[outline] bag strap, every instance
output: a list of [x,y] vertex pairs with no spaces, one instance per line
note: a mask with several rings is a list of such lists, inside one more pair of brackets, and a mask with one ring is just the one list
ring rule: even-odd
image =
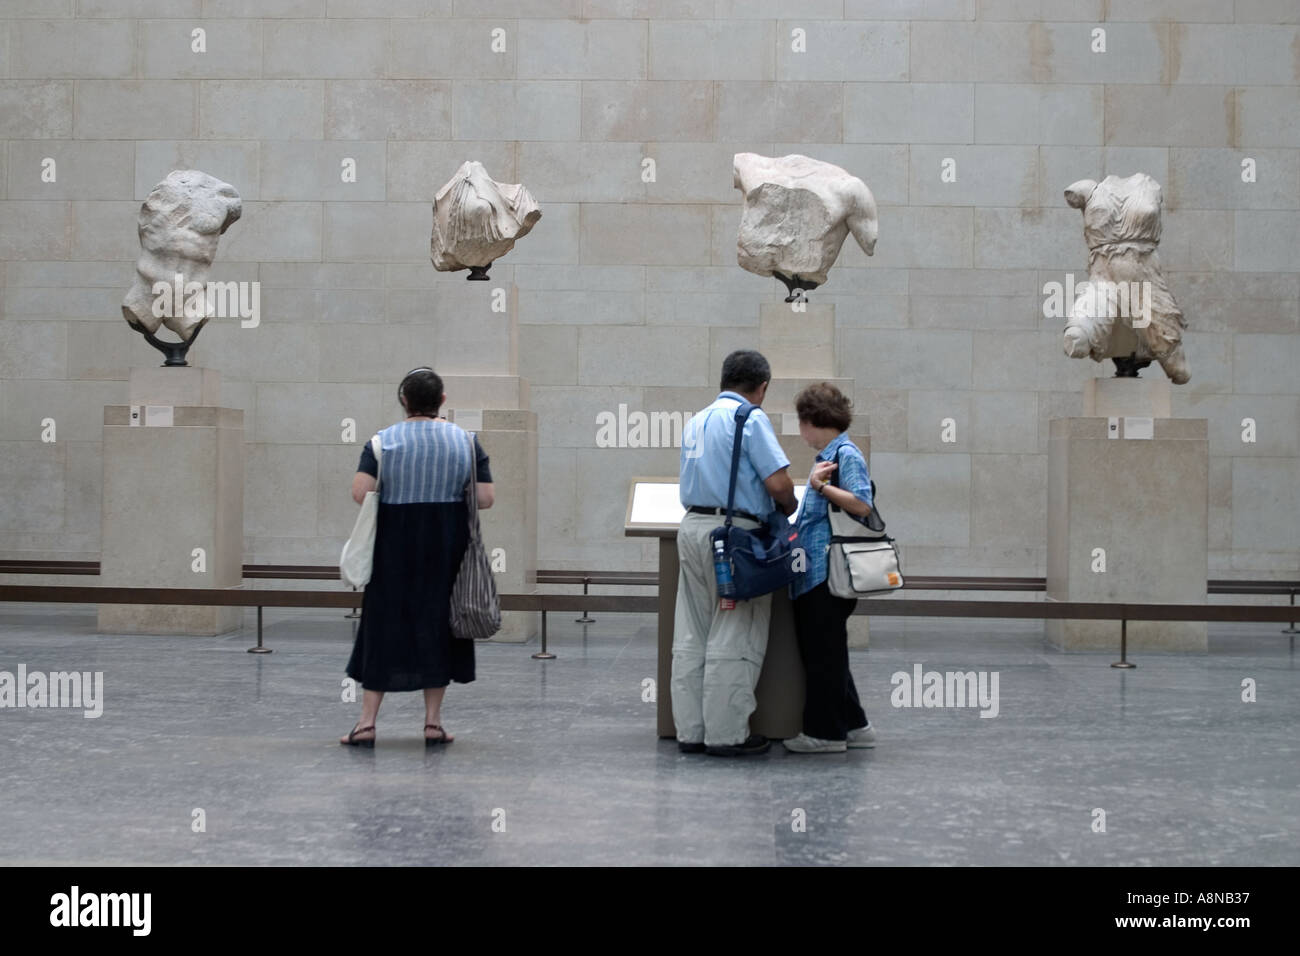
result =
[[476,537],[478,526],[477,485],[477,460],[474,433],[466,432],[470,454],[470,478],[466,486],[467,490],[465,496],[471,540]]
[[382,442],[379,433],[376,433],[370,440],[369,444],[376,461],[376,491],[379,491],[379,485],[382,473]]
[[[873,532],[883,533],[886,527],[885,522],[876,505],[876,486],[874,480],[869,478],[872,497],[872,502],[868,514],[863,518],[844,512],[853,520],[863,525]],[[842,487],[838,481],[840,456],[843,446],[842,443],[837,450],[835,458],[836,469],[832,475],[832,484],[837,487]],[[837,511],[843,510],[828,500],[829,507]]]
[[744,424],[753,410],[759,406],[743,400],[735,412],[735,432],[730,472],[726,519],[724,523],[726,527],[732,526],[733,520],[734,503],[740,458]]

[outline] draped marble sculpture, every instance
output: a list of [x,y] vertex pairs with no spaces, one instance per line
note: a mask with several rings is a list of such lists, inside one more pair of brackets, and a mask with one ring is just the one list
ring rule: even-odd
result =
[[738,235],[738,261],[741,267],[760,276],[775,276],[788,288],[787,303],[802,299],[804,292],[823,284],[849,232],[867,255],[873,255],[878,233],[877,208],[873,195],[863,181],[834,165],[797,154],[776,158],[740,152],[734,156],[733,185],[744,194],[744,207]]
[[1126,178],[1108,176],[1100,182],[1086,179],[1074,183],[1065,190],[1066,203],[1083,211],[1085,239],[1089,248],[1089,280],[1076,287],[1076,295],[1068,310],[1063,351],[1072,358],[1090,357],[1095,361],[1114,360],[1117,377],[1137,377],[1139,370],[1157,360],[1173,384],[1185,384],[1191,378],[1181,336],[1187,324],[1166,282],[1156,250],[1161,236],[1162,187],[1149,175],[1138,173]]
[[[216,312],[207,277],[221,236],[242,215],[241,198],[233,186],[198,170],[175,170],[155,186],[141,207],[138,219],[138,233],[141,249],[134,282],[121,304],[123,315],[129,325],[166,356],[166,365],[185,365],[185,355],[204,325]],[[161,325],[180,335],[180,342],[168,342],[155,337]]]
[[431,242],[431,261],[437,271],[471,270],[467,280],[486,280],[491,263],[511,250],[516,240],[527,234],[541,217],[539,206],[529,191],[521,184],[507,184],[494,181],[480,162],[468,161],[463,163],[451,180],[437,192],[433,207],[433,226]]

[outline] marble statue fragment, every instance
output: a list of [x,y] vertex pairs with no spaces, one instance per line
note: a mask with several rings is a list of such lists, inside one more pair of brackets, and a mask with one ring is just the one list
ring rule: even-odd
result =
[[[130,326],[143,334],[149,342],[169,356],[168,364],[184,364],[184,353],[214,312],[212,297],[207,294],[209,269],[216,255],[219,238],[242,214],[241,198],[233,186],[198,170],[175,170],[154,187],[142,206],[137,220],[141,252],[136,264],[135,280],[122,302],[122,314]],[[161,342],[154,336],[163,325],[180,336],[181,343]],[[171,360],[178,353],[180,361]]]
[[775,276],[787,287],[789,303],[803,298],[803,293],[823,284],[849,232],[866,254],[873,255],[878,233],[877,209],[874,197],[864,182],[838,166],[797,154],[776,158],[740,152],[734,156],[733,184],[744,195],[744,207],[738,237],[738,261],[741,267],[760,276]]
[[1085,239],[1090,250],[1088,281],[1077,286],[1074,301],[1068,305],[1063,351],[1072,358],[1090,357],[1095,361],[1114,360],[1117,377],[1137,377],[1139,370],[1157,361],[1174,384],[1188,383],[1190,373],[1181,338],[1187,323],[1166,282],[1156,250],[1161,236],[1162,187],[1150,176],[1140,172],[1125,178],[1108,176],[1100,182],[1088,179],[1077,181],[1064,190],[1067,203],[1083,212]]
[[468,280],[486,280],[491,263],[511,250],[518,239],[527,234],[541,217],[540,208],[531,193],[521,184],[504,184],[492,179],[482,164],[476,161],[464,162],[451,180],[437,192],[433,207],[433,226],[431,242],[431,260],[437,271],[470,270]]

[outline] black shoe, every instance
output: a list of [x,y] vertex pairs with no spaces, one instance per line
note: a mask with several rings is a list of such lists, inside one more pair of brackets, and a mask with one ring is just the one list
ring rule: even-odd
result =
[[706,748],[703,742],[688,742],[678,741],[678,745],[680,752],[689,754],[704,753]]
[[[349,733],[345,739],[340,740],[340,743],[349,746],[373,749],[375,745],[375,727],[373,724],[367,727],[362,727],[358,722]],[[364,739],[357,738],[357,733],[368,733],[373,735]]]
[[710,746],[706,748],[708,754],[716,756],[748,756],[766,753],[770,747],[770,740],[762,735],[752,734],[743,743],[735,745]]

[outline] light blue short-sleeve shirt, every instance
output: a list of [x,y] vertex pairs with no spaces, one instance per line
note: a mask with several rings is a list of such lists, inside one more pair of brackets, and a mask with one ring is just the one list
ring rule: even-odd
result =
[[[680,500],[683,506],[726,507],[732,454],[735,432],[735,411],[745,399],[735,392],[722,391],[712,404],[691,418],[683,432],[679,482]],[[744,426],[734,508],[762,518],[776,507],[762,482],[790,463],[779,444],[770,420],[760,407],[750,413]]]

